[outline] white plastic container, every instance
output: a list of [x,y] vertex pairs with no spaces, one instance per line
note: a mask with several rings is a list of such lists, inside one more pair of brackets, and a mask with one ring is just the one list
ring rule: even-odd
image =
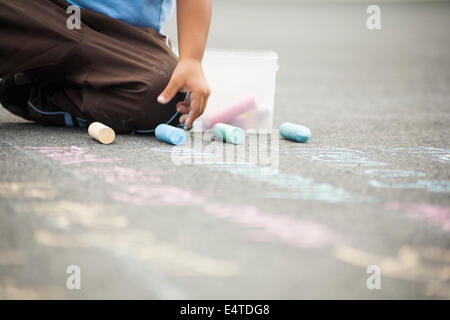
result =
[[225,121],[226,123],[240,127],[244,129],[272,129],[276,82],[276,74],[278,70],[278,55],[272,51],[235,51],[216,49],[208,49],[205,53],[203,63],[204,71],[211,88],[211,94],[206,111],[194,124],[194,130],[208,129],[203,125],[203,120],[211,116],[213,117],[230,106],[235,105],[239,105],[241,100],[248,104],[249,98],[255,97],[256,107],[249,111],[247,111],[232,121]]

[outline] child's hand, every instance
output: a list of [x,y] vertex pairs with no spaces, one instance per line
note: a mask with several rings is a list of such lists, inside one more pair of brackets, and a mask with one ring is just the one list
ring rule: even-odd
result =
[[178,92],[186,92],[190,93],[190,101],[179,102],[177,105],[177,111],[183,114],[180,119],[180,123],[184,123],[188,119],[186,124],[187,128],[191,128],[195,119],[202,115],[207,105],[207,103],[210,93],[210,89],[202,69],[201,62],[194,59],[180,59],[175,69],[167,86],[158,98],[158,102],[162,104],[168,103]]

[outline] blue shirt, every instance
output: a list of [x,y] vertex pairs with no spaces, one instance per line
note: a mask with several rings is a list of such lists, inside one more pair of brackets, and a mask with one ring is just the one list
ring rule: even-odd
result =
[[153,28],[160,31],[162,26],[172,14],[173,12],[175,0],[67,0],[70,4],[78,6],[82,8],[91,10],[102,13],[132,25],[140,27],[146,27]]

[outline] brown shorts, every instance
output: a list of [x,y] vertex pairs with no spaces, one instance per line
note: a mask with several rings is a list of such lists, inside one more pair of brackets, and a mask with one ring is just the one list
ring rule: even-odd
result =
[[184,94],[180,93],[167,105],[160,105],[156,99],[166,86],[178,60],[167,43],[167,38],[154,29],[136,27],[93,11],[81,9],[81,29],[69,30],[66,23],[69,16],[66,12],[69,4],[62,0],[0,0],[0,77],[25,72],[38,80],[31,90],[27,111],[30,117],[39,123],[49,125],[85,126],[94,121],[99,121],[121,133],[125,133],[140,130],[151,130],[161,123],[177,124],[176,103],[184,99]]

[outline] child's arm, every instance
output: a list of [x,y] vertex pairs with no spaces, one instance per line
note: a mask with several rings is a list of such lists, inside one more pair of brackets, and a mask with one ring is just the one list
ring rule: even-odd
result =
[[159,103],[167,103],[175,96],[177,92],[181,91],[190,93],[190,103],[179,103],[177,110],[184,114],[180,120],[184,122],[189,111],[190,115],[187,125],[190,128],[194,120],[202,114],[206,107],[208,98],[210,94],[210,90],[202,69],[201,62],[203,57],[210,25],[211,15],[212,0],[177,0],[177,10],[179,53],[179,60],[177,65],[167,86],[158,98]]

